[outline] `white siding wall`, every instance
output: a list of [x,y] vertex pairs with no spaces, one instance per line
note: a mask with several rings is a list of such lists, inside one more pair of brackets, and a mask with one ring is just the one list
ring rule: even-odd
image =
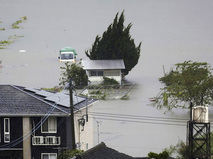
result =
[[[88,118],[88,122],[85,121],[85,124],[84,127],[80,126],[78,122],[78,119],[82,118],[83,115],[86,115],[86,109],[82,109],[84,110],[80,110],[79,112],[74,114],[75,130],[75,139],[77,144],[79,142],[81,145],[80,149],[85,151],[85,150],[89,149],[93,147],[93,119],[90,115]],[[92,110],[92,106],[89,106],[88,108],[88,112],[91,112]],[[86,116],[84,116],[84,118],[86,121]]]
[[[121,83],[122,78],[121,75],[121,70],[104,70],[104,76],[108,78],[112,78],[119,82],[120,85]],[[99,83],[103,82],[103,77],[101,76],[90,76],[90,72],[89,74],[90,71],[87,71],[87,73],[89,80],[91,83],[92,84],[101,84]]]

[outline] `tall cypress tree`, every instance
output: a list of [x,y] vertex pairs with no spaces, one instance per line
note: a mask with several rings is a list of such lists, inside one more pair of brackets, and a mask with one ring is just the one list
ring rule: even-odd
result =
[[124,60],[125,68],[127,68],[123,71],[124,75],[127,75],[131,70],[138,62],[140,55],[140,53],[141,41],[137,47],[135,44],[134,39],[131,38],[130,34],[130,30],[132,26],[131,22],[127,27],[124,27],[124,19],[125,21],[124,15],[124,11],[123,11],[118,19],[118,13],[117,13],[113,22],[113,23],[109,25],[108,30],[103,33],[102,37],[101,37],[97,35],[91,49],[90,49],[85,52],[88,57],[92,60],[117,59],[122,59]]

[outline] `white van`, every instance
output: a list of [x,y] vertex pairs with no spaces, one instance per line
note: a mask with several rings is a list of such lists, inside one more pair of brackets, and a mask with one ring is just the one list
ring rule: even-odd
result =
[[77,55],[76,50],[70,47],[66,47],[62,49],[61,48],[59,55],[58,59],[59,59],[60,62],[71,62],[75,63],[76,61],[76,57]]

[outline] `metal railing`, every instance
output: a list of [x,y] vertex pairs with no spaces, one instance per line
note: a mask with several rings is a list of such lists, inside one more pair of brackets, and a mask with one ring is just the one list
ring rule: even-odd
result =
[[60,145],[61,144],[60,139],[60,137],[52,136],[36,136],[32,137],[32,145]]

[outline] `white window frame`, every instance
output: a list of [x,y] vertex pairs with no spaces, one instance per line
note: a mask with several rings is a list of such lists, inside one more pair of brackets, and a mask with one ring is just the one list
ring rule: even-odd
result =
[[[10,141],[10,118],[4,118],[4,141],[5,143],[9,143]],[[8,120],[8,125],[7,126],[9,127],[6,128],[6,124],[6,120]],[[9,136],[9,140],[6,140],[6,136]],[[6,129],[9,131],[6,132]]]
[[55,155],[56,159],[57,159],[57,153],[41,153],[41,159],[45,159],[43,157],[43,155],[48,155],[48,159],[50,159],[50,155]]
[[[48,130],[46,131],[43,130],[43,124],[42,122],[41,131],[43,133],[57,133],[57,118],[55,117],[50,117],[43,123],[48,122],[47,127]],[[52,121],[50,120],[55,120],[53,121],[54,123],[54,130],[50,130],[50,128],[49,124],[50,126]]]

